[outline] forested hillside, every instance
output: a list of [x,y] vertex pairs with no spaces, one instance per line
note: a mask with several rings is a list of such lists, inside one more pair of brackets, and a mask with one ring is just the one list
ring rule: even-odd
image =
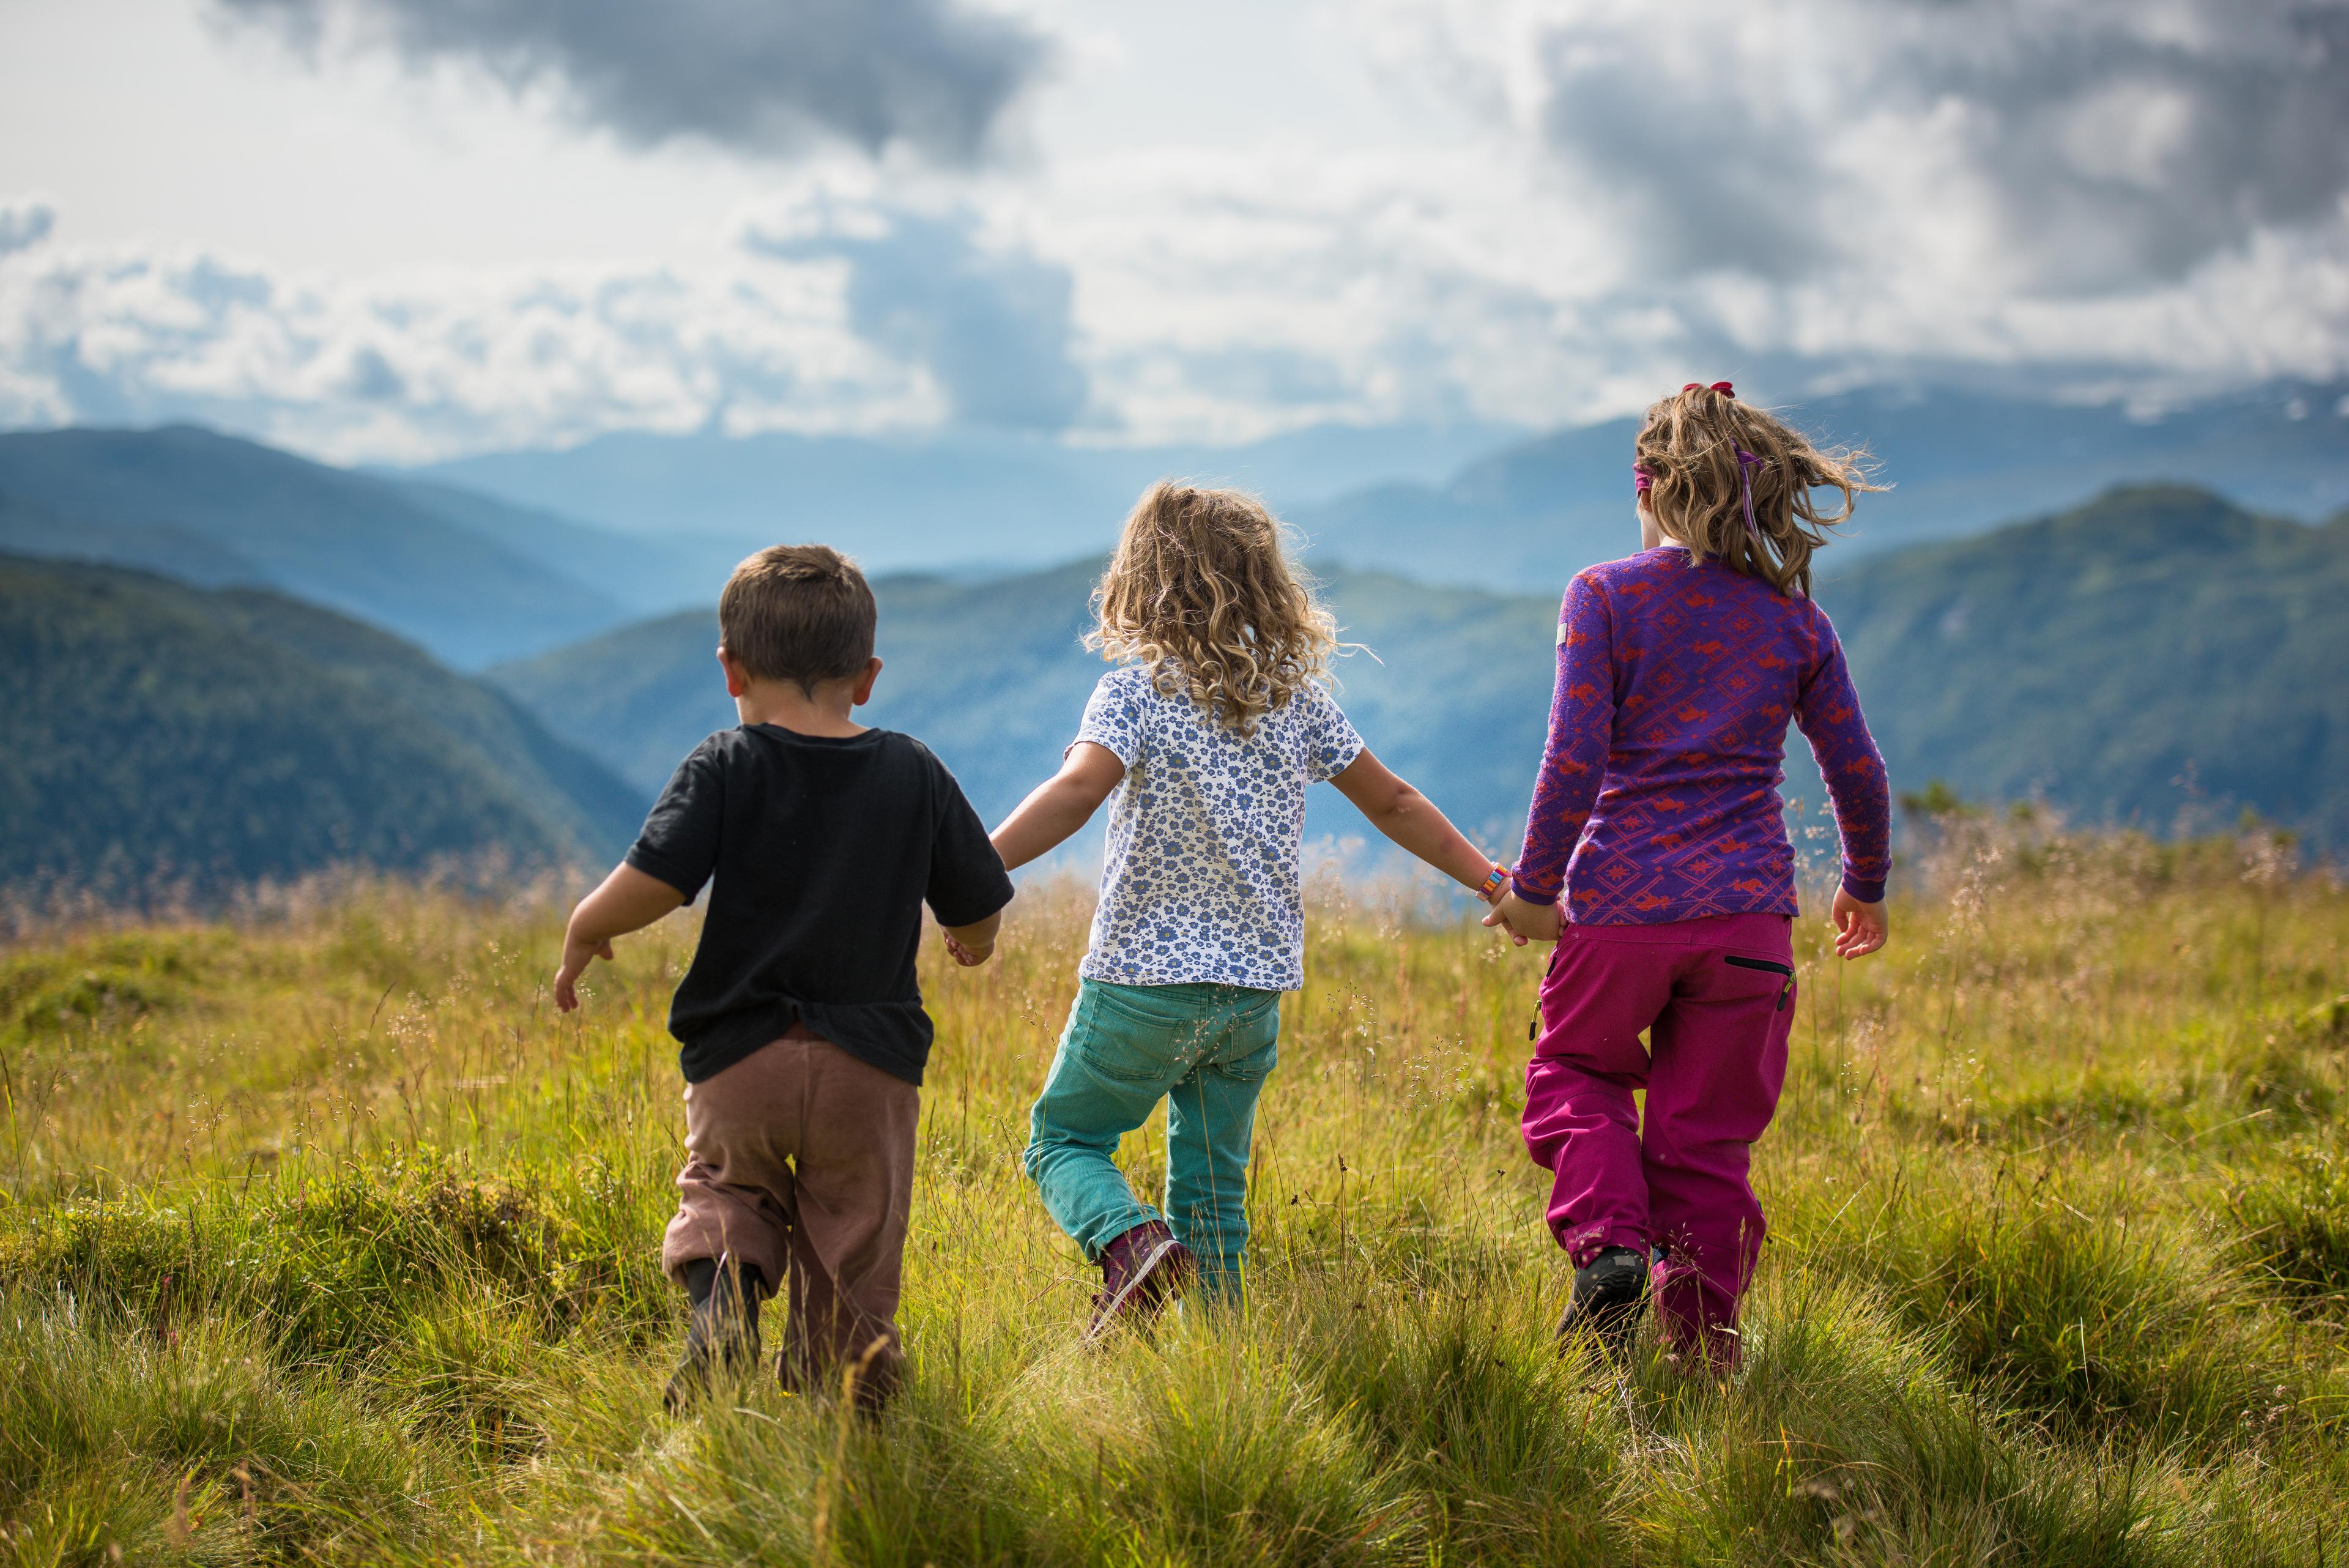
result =
[[[1473,828],[1498,842],[1518,827],[1546,724],[1553,603],[1464,589],[1433,588],[1372,574],[1336,573],[1327,584],[1350,642],[1361,645],[1340,659],[1340,700],[1373,749]],[[976,587],[914,576],[879,579],[881,679],[864,720],[922,736],[954,769],[983,815],[994,821],[1055,767],[1104,664],[1081,645],[1098,564],[1082,563]],[[657,789],[680,757],[706,734],[736,721],[712,655],[718,639],[714,614],[690,613],[647,623],[490,673],[559,733],[601,758],[643,789]],[[1364,829],[1335,799],[1318,802],[1316,828],[1346,835]]]
[[[1844,639],[1898,788],[1915,789],[1938,777],[1971,798],[2043,797],[2081,817],[2168,830],[2185,806],[2230,816],[2246,805],[2308,832],[2325,846],[2349,846],[2349,521],[2320,528],[2251,514],[2202,491],[2161,486],[2116,491],[2076,511],[1961,543],[1860,559],[1818,588]],[[1546,725],[1557,598],[1438,587],[1343,569],[1327,575],[1330,597],[1357,650],[1340,660],[1341,699],[1374,747],[1466,825],[1498,840],[1520,828]],[[921,734],[946,758],[990,819],[1054,766],[1102,664],[1081,647],[1092,563],[975,587],[916,577],[881,580],[883,677],[869,719]],[[702,734],[734,722],[714,666],[715,618],[700,612],[647,623],[491,674],[554,728],[648,790]],[[1796,793],[1816,794],[1804,746],[1791,742]],[[1323,803],[1318,831],[1360,832],[1342,808]]]
[[13,554],[139,566],[205,586],[267,586],[394,631],[460,667],[475,667],[591,634],[674,599],[657,592],[646,598],[588,585],[588,578],[657,588],[671,569],[661,551],[484,498],[347,472],[192,426],[144,431],[80,430],[0,434],[0,549]]
[[87,892],[130,902],[154,892],[206,894],[257,878],[291,877],[339,862],[411,869],[447,857],[501,856],[521,867],[603,860],[626,839],[643,806],[636,793],[588,756],[557,740],[501,693],[442,669],[413,646],[335,614],[259,589],[199,590],[125,570],[0,557],[0,886]]
[[1862,563],[1819,589],[1843,635],[1880,742],[1904,788],[1939,776],[1973,796],[2005,800],[2041,795],[2080,815],[2167,830],[2183,810],[2207,828],[2249,805],[2338,848],[2349,846],[2349,514],[2320,528],[2250,514],[2197,489],[2153,487],[2115,491],[2085,507],[1990,536]]

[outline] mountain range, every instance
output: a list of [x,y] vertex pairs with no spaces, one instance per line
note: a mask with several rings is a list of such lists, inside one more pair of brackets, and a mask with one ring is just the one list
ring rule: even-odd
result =
[[257,587],[200,588],[126,569],[0,556],[0,887],[90,893],[108,901],[136,902],[160,893],[208,897],[235,886],[350,862],[408,870],[454,858],[518,870],[607,860],[633,836],[645,803],[639,793],[581,751],[560,741],[502,693],[447,670],[414,646],[335,612]]
[[[1555,602],[1339,570],[1324,585],[1353,645],[1336,663],[1340,702],[1381,758],[1451,809],[1462,826],[1500,844],[1518,828],[1546,724]],[[990,824],[1055,768],[1104,664],[1081,646],[1096,560],[977,586],[917,576],[876,578],[883,674],[862,721],[916,733],[942,756]],[[709,732],[737,722],[713,658],[719,634],[713,612],[694,610],[659,619],[490,671],[488,679],[645,792],[657,791],[678,761]],[[1363,825],[1333,797],[1314,813],[1316,833],[1361,834]]]
[[[493,454],[410,472],[343,470],[193,426],[0,434],[0,551],[135,566],[199,584],[268,586],[385,628],[463,670],[526,657],[667,610],[709,604],[734,561],[777,538],[824,537],[854,554],[876,575],[911,570],[975,582],[1106,551],[1132,499],[1148,482],[1169,473],[1255,486],[1302,528],[1316,563],[1506,593],[1547,593],[1582,566],[1619,554],[1632,539],[1626,472],[1634,424],[1619,420],[1527,439],[1495,425],[1319,427],[1236,448],[1105,448],[965,432],[922,438],[615,434],[568,451]],[[1853,391],[1790,410],[1825,441],[1866,440],[1890,490],[1868,496],[1837,556],[1848,560],[2077,504],[2116,481],[2195,481],[2257,511],[2318,517],[2349,503],[2349,399],[2340,388],[2282,385],[2143,420],[2116,404],[2070,409],[1957,392]]]
[[[1637,421],[1623,418],[1528,438],[1487,426],[1310,430],[1240,448],[1081,448],[1013,437],[608,436],[566,451],[492,454],[436,466],[420,473],[648,538],[680,531],[755,544],[818,536],[851,551],[874,571],[1045,565],[1108,549],[1134,495],[1166,474],[1257,488],[1304,532],[1318,561],[1516,594],[1544,590],[1586,565],[1620,554],[1631,534],[1629,469]],[[2257,511],[2315,518],[2349,504],[2349,384],[2277,383],[2230,397],[2141,416],[2121,400],[2073,407],[1961,390],[1873,387],[1801,400],[1778,410],[1824,443],[1867,447],[1887,491],[1867,496],[1838,553],[1851,558],[2078,505],[2116,483],[2161,480],[2198,483]]]
[[[2335,849],[2349,843],[2349,514],[2321,528],[2257,514],[2190,487],[2117,488],[2083,507],[1971,539],[1850,561],[1820,582],[1897,786],[1909,791],[1937,778],[1973,798],[2041,797],[2082,819],[2169,829],[2183,810],[2256,809]],[[1545,732],[1557,601],[1335,569],[1324,585],[1355,651],[1340,660],[1340,700],[1374,750],[1495,847],[1519,831]],[[876,581],[885,671],[868,721],[921,734],[953,767],[984,815],[994,821],[1055,766],[1102,665],[1080,645],[1096,562],[977,586],[908,576]],[[715,618],[699,611],[662,618],[491,671],[489,678],[640,788],[653,791],[695,742],[734,719],[713,664]],[[1790,741],[1793,792],[1817,800],[1819,788],[1799,739]],[[1357,834],[1361,826],[1324,802],[1318,830]]]
[[[348,472],[193,427],[0,435],[0,642],[8,655],[0,725],[0,879],[134,888],[157,876],[222,884],[354,858],[393,867],[490,852],[526,865],[603,860],[620,844],[678,755],[733,716],[712,668],[714,591],[747,541],[719,533],[630,534],[427,476]],[[2225,471],[2250,494],[2336,505],[2344,470],[2341,414],[2312,394],[2297,410],[2254,399],[2141,426],[2110,410],[2038,410],[2034,423],[1979,400],[1920,400],[1905,423],[1863,398],[1834,415],[1874,434],[1902,487],[1866,502],[1865,518],[1906,497],[1908,522],[1873,522],[1827,556],[1819,595],[1840,626],[1899,786],[1939,779],[1981,799],[2040,795],[2080,816],[2168,827],[2190,805],[2206,824],[2245,805],[2301,828],[2329,851],[2349,847],[2349,721],[2338,672],[2349,666],[2349,522],[2312,526],[2197,487],[2137,485],[1984,533],[1993,497],[2118,469]],[[1630,430],[1596,427],[1516,446],[1434,486],[1419,478],[1292,508],[1318,529],[1317,564],[1353,648],[1338,663],[1341,699],[1376,750],[1496,848],[1516,830],[1542,738],[1557,595],[1572,568],[1633,543],[1617,481]],[[875,574],[886,670],[870,718],[929,739],[993,818],[1053,766],[1101,667],[1079,644],[1107,526],[1042,569]],[[1377,462],[1350,435],[1241,451],[1302,493]],[[984,515],[951,505],[956,469],[906,445],[898,495],[929,494],[948,535],[978,539]],[[1444,441],[1402,433],[1390,469],[1432,471]],[[1335,799],[1315,806],[1315,833],[1361,833]],[[660,438],[637,438],[647,484],[666,470]],[[727,484],[754,486],[766,457],[746,449]],[[1796,746],[1794,790],[1816,793]],[[1551,503],[1581,494],[1582,524]]]
[[[2138,419],[2119,403],[2066,408],[1946,390],[1909,394],[1876,388],[1813,400],[1779,411],[1825,446],[1865,449],[1883,492],[1863,495],[1835,551],[1844,562],[1932,540],[1979,534],[2005,521],[2075,507],[2114,485],[2156,480],[2199,484],[2256,510],[2313,518],[2349,505],[2349,400],[2342,388],[2292,386]],[[1397,570],[1416,577],[1519,589],[1565,580],[1584,566],[1621,554],[1634,537],[1630,464],[1639,421],[1628,419],[1553,433],[1502,451],[1464,468],[1444,485],[1402,483],[1366,488],[1293,513],[1323,557]]]
[[193,426],[143,431],[78,429],[0,434],[0,552],[140,566],[202,586],[264,586],[378,625],[469,669],[577,639],[685,598],[706,597],[718,561],[698,561],[678,544],[650,545],[437,483],[400,482],[342,470]]
[[2115,491],[2091,505],[1985,536],[1865,560],[1819,585],[1820,601],[1836,621],[1877,735],[1901,789],[1940,777],[1978,801],[2042,797],[2088,821],[2131,822],[2157,831],[2224,826],[2245,806],[2304,833],[2323,850],[2349,850],[2349,511],[2317,527],[2251,513],[2199,490],[2167,485]]

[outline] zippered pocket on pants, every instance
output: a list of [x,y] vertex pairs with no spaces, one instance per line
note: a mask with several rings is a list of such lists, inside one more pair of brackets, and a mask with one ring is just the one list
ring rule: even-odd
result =
[[1785,977],[1775,1011],[1783,1011],[1786,1005],[1794,983],[1795,971],[1791,965],[1772,961],[1732,954],[1724,956],[1724,961],[1731,966],[1775,973]]

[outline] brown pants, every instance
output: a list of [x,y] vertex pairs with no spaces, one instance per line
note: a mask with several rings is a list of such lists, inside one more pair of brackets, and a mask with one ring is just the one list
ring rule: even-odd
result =
[[769,1292],[788,1281],[789,1321],[780,1371],[785,1386],[812,1393],[836,1387],[843,1365],[859,1361],[879,1343],[859,1378],[860,1398],[874,1403],[894,1390],[903,1367],[894,1315],[899,1301],[916,1148],[919,1089],[795,1025],[789,1033],[686,1091],[688,1161],[678,1179],[681,1202],[664,1236],[662,1268],[675,1281],[697,1258],[727,1259],[757,1268]]

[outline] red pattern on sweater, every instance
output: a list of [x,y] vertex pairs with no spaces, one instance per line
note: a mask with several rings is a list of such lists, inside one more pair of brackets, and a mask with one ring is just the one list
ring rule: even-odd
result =
[[1798,724],[1819,761],[1843,844],[1843,887],[1863,901],[1879,900],[1889,867],[1889,790],[1883,761],[1867,728],[1833,625],[1816,605],[1713,560],[1692,566],[1686,551],[1671,545],[1589,568],[1572,579],[1560,615],[1557,676],[1548,737],[1514,886],[1527,902],[1551,903],[1566,891],[1568,919],[1579,924],[1654,924],[1741,913],[1796,913],[1793,857],[1779,796],[1787,723]]

